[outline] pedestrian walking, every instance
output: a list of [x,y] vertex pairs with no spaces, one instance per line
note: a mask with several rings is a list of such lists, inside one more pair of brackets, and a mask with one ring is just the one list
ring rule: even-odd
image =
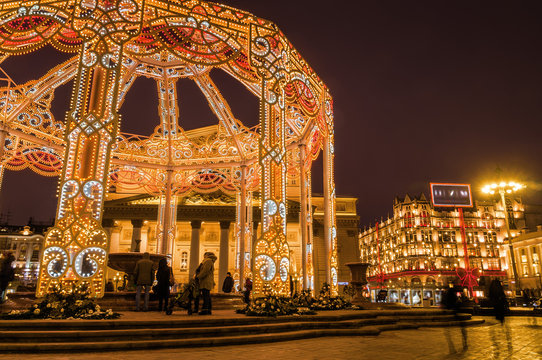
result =
[[200,270],[196,277],[199,281],[199,286],[201,295],[203,299],[202,309],[199,313],[199,315],[210,315],[212,312],[212,306],[211,302],[210,291],[214,288],[215,284],[214,279],[214,264],[217,258],[213,252],[205,252],[203,261],[202,261]]
[[150,255],[148,252],[144,252],[142,260],[141,258],[136,264],[134,272],[134,276],[136,287],[136,311],[140,311],[140,302],[141,292],[144,287],[144,311],[148,311],[149,295],[150,289],[154,281],[154,274],[153,263],[150,259]]
[[506,296],[503,289],[502,284],[499,279],[495,279],[490,283],[489,294],[489,298],[492,304],[494,309],[495,317],[498,320],[503,324],[504,322],[505,313],[507,308],[507,303]]
[[222,288],[222,291],[225,293],[231,293],[234,285],[234,281],[232,276],[230,272],[227,272],[226,277],[224,280]]
[[170,287],[174,281],[171,281],[173,277],[171,268],[167,264],[166,258],[162,258],[159,262],[158,267],[156,274],[157,284],[155,288],[158,299],[158,304],[159,311],[166,310],[168,306],[168,301],[170,293]]
[[6,297],[7,288],[10,282],[14,280],[14,270],[12,264],[15,259],[12,253],[6,253],[0,264],[0,303],[3,303],[5,301]]

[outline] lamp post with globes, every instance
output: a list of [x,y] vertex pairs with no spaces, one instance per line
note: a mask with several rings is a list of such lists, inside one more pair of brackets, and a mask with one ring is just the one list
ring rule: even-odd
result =
[[492,194],[499,193],[504,208],[505,220],[505,226],[507,233],[510,255],[511,262],[514,278],[515,284],[515,288],[516,292],[521,289],[519,278],[517,271],[514,251],[513,250],[512,238],[510,230],[509,219],[508,211],[506,203],[505,194],[510,194],[523,189],[525,185],[515,182],[502,182],[498,183],[495,183],[484,186],[482,189],[483,193]]

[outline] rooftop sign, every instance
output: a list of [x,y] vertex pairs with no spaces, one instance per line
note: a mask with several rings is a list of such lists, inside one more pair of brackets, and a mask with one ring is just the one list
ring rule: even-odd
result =
[[434,206],[439,207],[471,207],[473,206],[470,188],[470,184],[435,183],[430,183],[431,193],[431,199]]

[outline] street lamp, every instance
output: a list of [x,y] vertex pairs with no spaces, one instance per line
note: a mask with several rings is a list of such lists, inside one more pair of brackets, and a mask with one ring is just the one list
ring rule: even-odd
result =
[[521,288],[517,271],[514,251],[513,250],[512,238],[510,230],[509,221],[509,217],[505,198],[505,194],[510,194],[517,191],[524,189],[525,185],[515,182],[501,182],[487,185],[482,188],[482,192],[489,194],[495,194],[497,191],[500,195],[501,199],[504,209],[505,219],[505,223],[507,232],[509,247],[510,255],[515,283],[516,291]]

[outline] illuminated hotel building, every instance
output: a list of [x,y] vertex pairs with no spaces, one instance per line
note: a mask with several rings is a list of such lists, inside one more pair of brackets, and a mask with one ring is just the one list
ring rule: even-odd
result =
[[[387,302],[400,302],[410,305],[434,305],[441,302],[443,292],[449,284],[460,280],[456,272],[457,268],[465,268],[465,256],[460,227],[460,219],[458,211],[448,208],[434,208],[423,194],[418,197],[395,198],[392,217],[377,223],[360,233],[360,247],[361,261],[371,263],[368,271],[370,295],[374,301],[380,289],[384,288],[388,290]],[[504,208],[500,202],[490,201],[475,201],[474,207],[464,209],[464,222],[470,268],[480,269],[479,286],[474,287],[477,296],[483,296],[491,278],[498,277],[505,278],[508,267]],[[508,208],[513,238],[519,234],[518,230],[525,227],[524,207],[520,200],[514,199],[508,204]]]

